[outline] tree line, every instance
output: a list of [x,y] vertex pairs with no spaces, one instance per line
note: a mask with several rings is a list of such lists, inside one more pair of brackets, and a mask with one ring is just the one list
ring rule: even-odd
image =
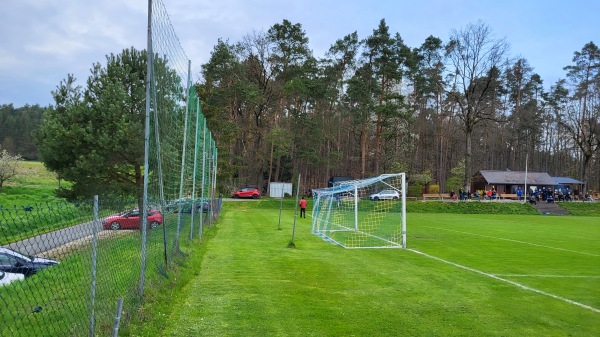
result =
[[38,105],[26,105],[22,107],[16,108],[11,104],[2,104],[0,107],[0,148],[12,154],[19,154],[23,159],[36,161],[39,160],[38,149],[33,136],[33,131],[37,129],[41,123],[46,108]]
[[468,190],[471,176],[480,169],[517,170],[547,172],[554,176],[567,176],[580,179],[596,190],[600,185],[600,52],[592,41],[575,52],[571,64],[564,67],[566,77],[545,89],[543,81],[526,59],[508,55],[508,42],[494,37],[492,29],[482,21],[452,31],[447,42],[431,35],[418,47],[407,47],[399,33],[392,33],[383,18],[370,35],[361,39],[355,31],[334,42],[324,57],[316,58],[311,51],[308,38],[299,23],[293,24],[286,20],[263,32],[252,32],[236,43],[219,40],[202,70],[202,80],[197,87],[203,102],[203,110],[216,129],[222,163],[219,168],[223,179],[233,185],[254,185],[264,188],[269,181],[290,181],[299,173],[306,188],[323,187],[330,176],[341,175],[362,178],[389,172],[408,172],[413,185],[438,184],[442,191],[462,187]]
[[[392,33],[383,18],[370,35],[361,39],[355,31],[335,41],[323,57],[314,56],[301,24],[284,20],[263,32],[251,32],[235,43],[219,39],[202,69],[201,80],[195,86],[201,99],[202,110],[219,148],[219,187],[225,193],[237,187],[253,186],[266,190],[269,181],[293,181],[300,173],[305,194],[311,188],[324,187],[329,176],[340,175],[361,178],[392,172],[408,172],[414,195],[430,184],[438,184],[441,192],[462,187],[468,190],[471,176],[479,170],[488,169],[521,171],[525,169],[581,179],[591,189],[600,190],[600,51],[592,41],[573,53],[572,62],[564,67],[565,77],[547,88],[526,59],[509,55],[507,41],[495,37],[491,27],[480,21],[452,31],[447,42],[431,35],[418,47],[407,47],[399,33]],[[56,119],[75,106],[79,114],[87,111],[97,117],[106,114],[100,104],[88,110],[85,103],[92,101],[110,107],[110,94],[90,87],[85,92],[73,89],[70,78],[60,83],[53,95],[58,103],[52,107],[27,106],[17,109],[9,105],[0,106],[0,141],[4,149],[21,154],[26,159],[36,160],[43,141],[50,142],[48,129],[52,124],[48,119]],[[136,83],[145,76],[141,53],[132,49],[120,55],[107,57],[108,64],[128,62],[136,65]],[[130,108],[142,109],[141,89],[137,89],[133,103],[124,107],[134,119],[141,114]],[[91,79],[103,79],[102,67],[95,64]],[[124,102],[122,95],[133,95],[132,91],[118,89],[119,101]],[[41,124],[36,144],[32,129]],[[57,158],[50,151],[45,154],[46,159]],[[111,157],[109,144],[104,158]],[[109,111],[114,120],[119,111]],[[60,128],[54,128],[55,137],[60,134]],[[140,152],[136,152],[135,163],[139,162]],[[60,144],[54,144],[55,152],[60,150]],[[61,159],[65,169],[70,164]]]

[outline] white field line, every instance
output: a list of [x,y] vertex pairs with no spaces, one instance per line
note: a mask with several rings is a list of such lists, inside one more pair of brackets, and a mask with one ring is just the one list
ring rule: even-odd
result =
[[495,276],[502,277],[522,277],[543,278],[581,278],[586,279],[584,278],[595,279],[600,279],[600,276],[592,275],[558,275],[536,274],[494,274]]
[[511,239],[504,238],[485,235],[473,233],[454,230],[443,228],[427,226],[423,226],[423,227],[440,230],[453,232],[470,235],[488,238],[506,241],[518,243],[550,249],[563,251],[580,254],[592,256],[596,257],[600,257],[600,255],[586,252],[577,251],[566,249],[548,246],[533,243],[522,241]]
[[590,310],[597,313],[600,313],[600,309],[596,308],[559,296],[526,286],[517,282],[511,281],[492,274],[486,273],[485,272],[468,267],[455,263],[424,253],[413,249],[406,249],[413,252],[438,261],[485,276],[490,278],[504,282],[515,286],[522,289],[530,291],[553,298],[567,303],[573,304],[582,308]]

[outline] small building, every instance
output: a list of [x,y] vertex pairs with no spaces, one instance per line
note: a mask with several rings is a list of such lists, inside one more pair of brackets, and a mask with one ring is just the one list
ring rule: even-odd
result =
[[566,177],[554,177],[555,181],[554,190],[557,191],[561,191],[564,193],[568,190],[573,191],[573,194],[577,196],[580,194],[580,191],[583,191],[583,187],[584,183],[578,180]]
[[344,181],[349,181],[354,180],[354,178],[349,176],[332,176],[329,180],[327,186],[328,187],[332,187],[336,185],[334,184]]
[[537,172],[511,171],[481,170],[476,173],[471,179],[471,191],[484,190],[482,191],[494,190],[501,195],[516,193],[519,187],[525,192],[525,184],[530,192],[539,189],[554,189],[557,181],[547,173]]

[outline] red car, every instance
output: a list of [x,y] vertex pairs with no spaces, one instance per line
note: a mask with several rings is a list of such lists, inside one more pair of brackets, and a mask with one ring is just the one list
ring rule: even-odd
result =
[[[140,223],[141,215],[138,210],[131,210],[133,211],[128,211],[115,215],[105,218],[102,222],[104,229],[110,229],[114,230],[123,229],[140,229],[141,225]],[[149,210],[148,213],[148,220],[147,218],[148,227],[153,229],[157,227],[163,223],[163,217],[161,213],[157,210]]]
[[256,199],[260,198],[260,192],[258,189],[254,188],[241,188],[243,189],[233,192],[231,195],[232,198],[251,198]]

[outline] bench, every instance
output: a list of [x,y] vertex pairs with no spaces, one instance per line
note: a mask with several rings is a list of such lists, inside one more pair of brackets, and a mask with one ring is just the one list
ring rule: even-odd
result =
[[425,201],[429,198],[434,198],[439,199],[440,197],[439,193],[434,193],[436,194],[423,194],[423,201]]
[[502,199],[507,199],[518,200],[518,194],[501,194],[500,197]]
[[423,201],[425,201],[429,198],[432,198],[444,200],[444,198],[449,199],[450,199],[450,194],[448,193],[435,193],[431,194],[423,194]]

